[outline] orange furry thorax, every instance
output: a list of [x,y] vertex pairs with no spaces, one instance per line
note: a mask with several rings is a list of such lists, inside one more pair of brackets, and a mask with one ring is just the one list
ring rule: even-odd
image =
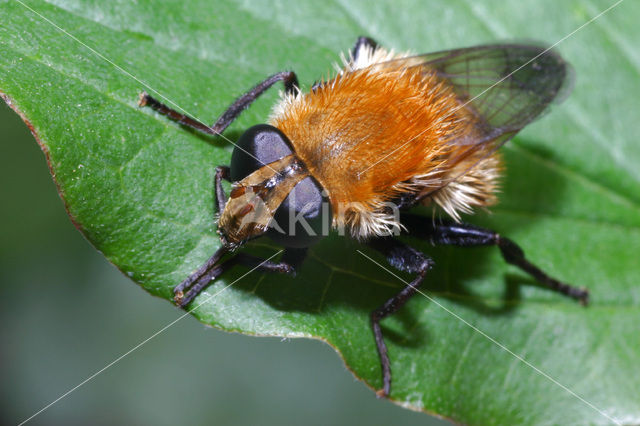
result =
[[[406,192],[421,193],[438,188],[449,178],[483,158],[470,152],[470,146],[448,143],[452,138],[472,134],[477,118],[469,109],[461,108],[460,102],[451,87],[423,68],[410,66],[410,60],[405,64],[398,66],[370,66],[358,69],[349,69],[350,64],[334,79],[322,84],[310,93],[285,96],[272,117],[271,124],[283,131],[291,141],[297,155],[306,165],[310,173],[328,193],[334,213],[334,225],[346,225],[355,237],[386,234],[394,226],[399,226],[384,208],[384,203]],[[484,184],[483,188],[472,187],[472,197],[463,200],[451,199],[452,194],[442,193],[432,198],[456,219],[458,211],[464,211],[472,205],[489,205],[493,200],[495,173],[484,174],[485,183],[473,179],[472,185]],[[490,158],[486,163],[496,170],[499,166],[498,160]]]

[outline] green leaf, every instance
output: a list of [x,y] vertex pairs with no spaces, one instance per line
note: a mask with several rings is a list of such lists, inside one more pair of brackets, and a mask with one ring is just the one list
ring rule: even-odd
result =
[[[377,2],[354,0],[280,2],[228,1],[108,1],[54,0],[45,1],[0,1],[0,90],[4,99],[25,119],[40,142],[71,219],[100,252],[150,293],[170,300],[172,287],[205,261],[220,244],[214,230],[213,167],[230,161],[231,143],[193,133],[136,104],[139,92],[156,90],[200,120],[211,123],[234,98],[268,74],[287,69],[296,70],[304,87],[331,73],[332,65],[359,35],[367,35],[394,49],[424,52],[507,39],[559,40],[612,4],[605,1],[542,1],[526,6],[517,1]],[[466,423],[522,424],[640,422],[640,285],[640,155],[638,110],[640,57],[633,41],[639,39],[640,2],[626,1],[557,46],[576,70],[576,88],[569,99],[504,147],[507,169],[500,205],[490,214],[480,213],[465,220],[496,229],[520,243],[533,261],[553,275],[592,290],[588,309],[542,288],[514,268],[505,265],[496,249],[433,248],[425,242],[412,241],[438,262],[424,285],[429,298],[415,297],[396,315],[383,322],[393,368],[392,400],[402,405]],[[315,246],[296,278],[251,273],[223,292],[223,288],[248,272],[239,266],[207,289],[198,300],[217,294],[193,313],[200,321],[227,330],[251,334],[319,338],[334,346],[356,376],[374,389],[382,384],[368,313],[401,288],[403,283],[358,253],[358,249],[384,264],[382,257],[344,238],[333,235]],[[273,90],[242,115],[226,134],[232,141],[249,125],[264,121],[278,94]],[[247,250],[268,257],[279,249],[261,239]]]

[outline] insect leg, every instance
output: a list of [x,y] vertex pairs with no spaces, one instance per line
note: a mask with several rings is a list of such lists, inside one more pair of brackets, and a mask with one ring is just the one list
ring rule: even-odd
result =
[[224,255],[230,251],[226,246],[222,246],[200,267],[195,272],[190,275],[173,289],[174,295],[174,300],[182,306],[182,301],[184,298],[184,292],[193,287],[194,283],[199,282],[220,260]]
[[305,259],[307,254],[308,248],[293,248],[289,247],[291,248],[286,248],[281,259],[281,263],[286,263],[293,267],[292,275],[296,273],[295,272],[303,262]]
[[298,90],[298,82],[296,74],[291,71],[285,71],[274,74],[258,84],[237,99],[228,108],[217,120],[211,127],[201,122],[179,112],[167,106],[144,92],[140,95],[139,106],[149,106],[160,113],[167,116],[177,122],[208,134],[216,135],[222,133],[240,114],[245,109],[262,94],[275,83],[279,81],[283,81],[286,93],[293,93]]
[[184,307],[190,303],[199,293],[227,270],[234,266],[239,264],[263,272],[274,272],[295,275],[295,268],[298,264],[298,259],[301,261],[304,256],[305,250],[301,253],[298,249],[285,249],[281,262],[264,261],[266,260],[244,253],[239,253],[224,262],[217,264],[222,256],[217,253],[224,249],[219,249],[213,257],[193,274],[180,284],[174,288],[174,299],[180,307]]
[[229,181],[230,171],[229,166],[218,166],[216,169],[215,180],[216,196],[218,211],[220,215],[223,211],[227,201],[227,197],[222,186],[222,179]]
[[239,115],[246,108],[270,87],[278,81],[283,81],[285,88],[285,92],[290,93],[295,93],[298,89],[298,82],[296,74],[291,71],[285,71],[272,75],[263,81],[238,98],[217,120],[212,127],[213,133],[220,133],[226,129]]
[[[194,282],[197,281],[219,261],[229,250],[224,247],[221,248],[215,252],[213,256],[195,272],[174,288],[174,295],[182,295],[186,289],[193,285]],[[222,179],[228,180],[230,171],[229,166],[218,166],[216,169],[215,179],[216,197],[218,210],[219,214],[223,211],[227,201],[226,195],[222,186]]]
[[508,263],[516,266],[550,289],[575,299],[586,305],[588,301],[589,293],[587,289],[575,287],[555,279],[527,260],[523,251],[516,243],[492,230],[485,229],[468,224],[451,222],[444,222],[435,224],[423,217],[407,214],[402,216],[401,222],[407,227],[410,235],[429,240],[433,245],[453,245],[465,247],[497,245],[504,259]]
[[391,265],[396,268],[403,271],[417,274],[413,281],[397,294],[371,313],[371,322],[381,363],[383,383],[383,389],[378,391],[378,396],[388,396],[391,388],[391,371],[389,358],[380,325],[380,321],[386,317],[395,313],[416,293],[418,287],[422,282],[427,272],[434,264],[431,259],[419,251],[395,239],[387,237],[375,239],[366,244],[384,254]]
[[357,40],[352,50],[352,55],[354,63],[358,58],[361,48],[366,46],[371,48],[371,50],[375,50],[378,45],[374,40],[368,37],[360,36]]

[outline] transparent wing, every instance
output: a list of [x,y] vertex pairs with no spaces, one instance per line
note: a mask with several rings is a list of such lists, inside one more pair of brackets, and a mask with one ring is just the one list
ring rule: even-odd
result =
[[412,58],[412,62],[419,58],[421,63],[413,66],[423,67],[426,72],[433,72],[440,78],[450,83],[461,102],[461,108],[467,108],[478,116],[479,138],[456,140],[456,144],[471,144],[486,143],[491,141],[504,143],[525,126],[537,118],[552,102],[564,99],[570,90],[572,81],[572,69],[557,53],[544,46],[523,44],[501,44],[480,46],[433,53]]

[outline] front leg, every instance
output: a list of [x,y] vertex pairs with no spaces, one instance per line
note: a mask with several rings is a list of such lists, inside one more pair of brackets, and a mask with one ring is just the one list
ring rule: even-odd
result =
[[222,186],[222,179],[229,181],[230,175],[230,170],[229,166],[219,166],[216,168],[215,181],[216,197],[218,212],[218,214],[222,214],[227,201],[227,197]]
[[378,308],[371,313],[371,321],[382,370],[383,388],[377,392],[380,397],[389,395],[391,386],[391,370],[389,357],[380,325],[381,320],[396,312],[416,293],[426,274],[434,264],[432,260],[419,251],[401,242],[390,237],[385,237],[370,241],[367,245],[377,250],[386,256],[388,262],[397,269],[407,272],[417,274],[412,282]]
[[171,108],[144,92],[140,95],[139,106],[149,106],[153,109],[177,122],[208,134],[217,135],[221,134],[240,114],[246,108],[269,88],[279,81],[283,81],[286,93],[295,93],[298,89],[298,82],[296,74],[291,71],[285,71],[273,75],[258,84],[237,99],[227,109],[216,121],[211,127],[199,121],[177,111]]
[[197,295],[225,272],[234,266],[240,264],[257,270],[263,272],[274,272],[295,275],[295,269],[303,260],[306,253],[306,249],[296,249],[288,248],[284,251],[281,262],[264,261],[266,260],[244,253],[239,253],[223,262],[219,261],[230,250],[223,246],[203,265],[180,284],[174,288],[174,300],[180,307],[184,307],[190,303]]
[[499,248],[503,257],[507,263],[514,265],[534,278],[541,284],[552,290],[577,300],[585,305],[588,303],[589,293],[587,289],[579,288],[555,279],[526,259],[524,252],[516,243],[494,231],[463,223],[447,222],[436,223],[424,217],[404,213],[400,221],[406,226],[409,235],[428,240],[434,245],[453,245],[465,247],[494,245]]

